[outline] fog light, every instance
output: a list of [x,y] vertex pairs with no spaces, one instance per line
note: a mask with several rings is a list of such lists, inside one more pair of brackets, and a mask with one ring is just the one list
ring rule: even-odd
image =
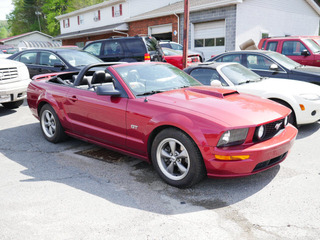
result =
[[0,103],[3,102],[7,102],[11,101],[11,96],[9,95],[0,95]]
[[215,158],[218,160],[224,160],[228,161],[233,160],[244,160],[249,158],[251,156],[247,155],[231,156],[219,155],[215,155]]
[[316,110],[312,111],[311,115],[314,116],[316,115]]

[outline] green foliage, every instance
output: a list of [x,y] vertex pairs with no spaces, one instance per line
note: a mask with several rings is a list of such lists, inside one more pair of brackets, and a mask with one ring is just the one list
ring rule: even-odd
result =
[[8,37],[8,32],[6,28],[5,27],[1,27],[0,30],[0,39],[3,39]]
[[[33,31],[40,30],[45,33],[54,36],[60,34],[60,26],[59,21],[54,17],[64,14],[89,6],[99,3],[103,2],[103,0],[13,0],[14,10],[7,16],[9,27],[13,35],[18,35],[24,33]],[[35,15],[37,11],[40,15]]]

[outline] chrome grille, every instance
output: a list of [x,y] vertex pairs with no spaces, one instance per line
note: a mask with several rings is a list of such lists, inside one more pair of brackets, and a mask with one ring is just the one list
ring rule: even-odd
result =
[[266,132],[262,138],[260,139],[257,137],[258,133],[258,127],[256,128],[253,139],[254,142],[263,141],[271,138],[277,134],[280,131],[285,128],[284,121],[284,119],[280,119],[282,120],[275,121],[267,124],[265,124],[266,130]]
[[16,67],[10,67],[8,68],[0,68],[0,81],[4,80],[8,80],[13,79],[18,77],[18,72]]

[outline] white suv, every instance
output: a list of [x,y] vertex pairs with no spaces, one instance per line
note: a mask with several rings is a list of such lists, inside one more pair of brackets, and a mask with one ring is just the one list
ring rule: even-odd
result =
[[0,59],[0,103],[6,108],[11,109],[18,108],[23,102],[26,97],[26,92],[28,85],[31,82],[29,72],[25,64],[16,61],[5,59]]

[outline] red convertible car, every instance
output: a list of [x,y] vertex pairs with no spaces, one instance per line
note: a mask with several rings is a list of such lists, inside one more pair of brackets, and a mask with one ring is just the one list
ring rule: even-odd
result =
[[80,72],[62,73],[56,76],[43,75],[34,79],[28,87],[27,100],[33,115],[39,119],[42,132],[47,140],[54,143],[64,140],[67,135],[97,144],[151,162],[162,179],[169,184],[178,187],[189,187],[200,181],[205,175],[212,177],[230,177],[245,176],[260,172],[276,165],[285,159],[297,135],[297,129],[288,123],[289,109],[274,102],[249,95],[241,94],[233,90],[217,89],[202,85],[193,78],[177,68],[166,63],[128,63],[113,65],[109,63],[98,63],[83,68]]

